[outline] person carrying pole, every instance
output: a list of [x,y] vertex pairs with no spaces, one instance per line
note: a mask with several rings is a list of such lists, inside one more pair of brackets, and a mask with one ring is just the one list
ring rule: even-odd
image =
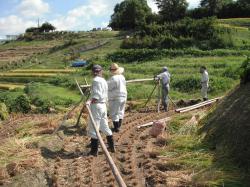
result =
[[[91,112],[96,123],[98,129],[106,135],[108,144],[108,148],[110,152],[115,152],[114,145],[114,143],[111,129],[109,128],[107,114],[107,108],[106,104],[108,97],[108,86],[106,80],[102,77],[103,71],[101,66],[99,65],[94,65],[92,68],[92,73],[94,77],[92,84],[91,91],[91,96],[89,101],[86,102],[91,105],[90,106]],[[88,126],[88,134],[91,138],[91,142],[90,143],[91,149],[89,153],[87,154],[90,155],[97,156],[98,152],[98,140],[92,123],[89,119]]]
[[170,88],[170,76],[171,76],[169,72],[167,67],[163,67],[162,69],[162,73],[161,73],[155,77],[156,78],[154,79],[159,81],[161,78],[162,82],[162,103],[164,111],[168,111],[168,96]]
[[207,101],[208,99],[208,94],[207,94],[209,86],[209,76],[207,70],[205,66],[201,66],[200,68],[201,78],[201,94],[204,101]]
[[112,131],[115,132],[119,132],[119,128],[121,127],[123,118],[124,118],[125,108],[127,97],[126,81],[124,75],[123,77],[124,68],[120,67],[115,63],[112,63],[110,68],[110,72],[112,75],[110,79],[108,81],[108,91],[109,109],[110,115],[113,122],[114,129],[113,127]]

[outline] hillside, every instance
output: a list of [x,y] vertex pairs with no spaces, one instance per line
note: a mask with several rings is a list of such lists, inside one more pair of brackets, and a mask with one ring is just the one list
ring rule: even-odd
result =
[[250,167],[250,144],[249,140],[250,132],[250,83],[246,84],[236,88],[232,93],[228,95],[213,113],[209,115],[208,120],[200,132],[205,134],[205,140],[209,142],[212,148],[214,148],[218,153],[225,156],[229,156],[233,159],[235,163],[248,172]]
[[[157,96],[155,92],[149,105],[149,110],[143,107],[154,86],[154,82],[147,82],[138,84],[128,84],[128,108],[121,131],[114,136],[117,153],[111,155],[128,186],[218,186],[241,187],[248,184],[247,180],[248,175],[242,168],[248,170],[250,153],[248,146],[250,84],[239,87],[240,79],[239,71],[242,63],[250,53],[250,31],[245,23],[250,23],[250,19],[244,20],[244,24],[236,25],[239,20],[219,20],[219,27],[225,27],[233,31],[231,36],[235,46],[222,49],[204,50],[193,47],[176,49],[121,49],[121,43],[130,33],[114,31],[80,32],[68,37],[52,37],[49,41],[40,36],[32,41],[12,41],[0,46],[0,96],[1,108],[9,111],[10,117],[0,123],[0,185],[13,186],[114,186],[115,180],[102,152],[96,157],[87,157],[88,148],[86,146],[89,140],[86,134],[87,114],[85,110],[80,122],[80,126],[76,126],[77,119],[82,106],[80,105],[66,117],[64,116],[80,101],[81,96],[75,83],[76,78],[81,84],[85,84],[85,77],[89,84],[92,79],[90,69],[93,64],[101,64],[104,68],[104,75],[106,79],[110,76],[108,69],[111,63],[115,62],[125,68],[125,76],[127,80],[142,78],[152,78],[161,71],[163,66],[167,66],[171,74],[171,85],[170,96],[174,101],[200,98],[200,77],[199,68],[203,65],[207,67],[210,77],[209,99],[219,96],[227,96],[221,104],[206,107],[182,114],[174,113],[174,107],[172,103],[169,112],[157,113],[154,109]],[[149,135],[150,128],[137,129],[136,126],[167,117],[171,117],[163,136],[156,139]],[[72,68],[71,63],[78,59],[87,60],[88,66],[81,68]],[[23,102],[29,111],[21,111]],[[61,125],[58,132],[59,136],[52,133]]]

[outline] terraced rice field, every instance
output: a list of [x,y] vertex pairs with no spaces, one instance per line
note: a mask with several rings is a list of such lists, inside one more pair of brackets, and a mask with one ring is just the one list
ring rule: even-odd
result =
[[11,72],[18,73],[66,73],[64,74],[72,73],[76,72],[76,69],[14,69],[16,70],[12,70]]
[[12,84],[4,83],[0,83],[0,89],[5,90],[12,90],[16,88],[21,88],[22,90],[25,86],[21,84]]

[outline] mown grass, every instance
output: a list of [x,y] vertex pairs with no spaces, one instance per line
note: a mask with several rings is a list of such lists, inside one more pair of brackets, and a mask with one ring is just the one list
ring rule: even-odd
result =
[[[168,146],[162,151],[162,155],[170,162],[175,165],[181,166],[181,170],[189,171],[192,175],[192,179],[191,182],[192,186],[236,186],[234,187],[248,186],[249,182],[247,178],[239,168],[235,166],[229,158],[221,157],[211,150],[208,145],[203,142],[201,137],[197,135],[197,131],[200,127],[196,124],[191,124],[185,125],[191,118],[195,114],[189,113],[187,114],[183,114],[173,117],[173,118],[169,125],[169,131],[170,135],[169,142]],[[191,130],[189,129],[194,128]]]

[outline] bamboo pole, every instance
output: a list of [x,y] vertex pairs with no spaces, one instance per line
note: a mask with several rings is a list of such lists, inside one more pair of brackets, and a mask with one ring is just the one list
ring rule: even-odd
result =
[[98,139],[100,143],[101,147],[103,150],[106,158],[108,162],[114,176],[119,186],[120,187],[126,187],[126,185],[123,179],[120,174],[118,169],[115,164],[107,149],[99,132],[99,128],[98,130],[97,127],[91,111],[90,109],[90,105],[88,104],[86,104],[87,109],[89,113],[92,124],[96,133]]
[[147,78],[149,79],[141,79],[129,80],[125,82],[127,83],[136,83],[143,82],[152,81],[155,79],[151,78]]
[[[154,122],[150,122],[142,125],[137,126],[137,129],[139,129],[143,127],[145,127],[152,126]],[[164,118],[156,121],[165,122],[172,120],[171,119],[171,117],[166,117],[168,118]]]
[[[149,79],[141,79],[127,80],[126,83],[137,83],[151,81],[155,80],[152,78],[147,78]],[[81,88],[88,88],[92,85],[80,85]]]
[[206,101],[193,105],[186,107],[180,108],[175,110],[176,112],[180,112],[181,111],[190,109],[198,107],[196,108],[198,108],[202,106],[206,106],[205,105],[210,103],[211,102],[215,101],[215,102],[223,98],[221,97],[217,97],[219,98],[216,98]]

